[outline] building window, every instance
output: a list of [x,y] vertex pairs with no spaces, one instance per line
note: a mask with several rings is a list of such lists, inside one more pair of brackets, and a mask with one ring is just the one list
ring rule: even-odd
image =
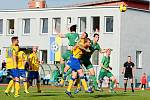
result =
[[79,30],[77,30],[81,33],[82,32],[86,32],[86,17],[79,17],[78,20],[78,24],[79,28],[78,26]]
[[67,17],[67,25],[70,25],[72,21],[71,18],[72,17]]
[[95,32],[93,33],[98,32],[99,32],[100,26],[100,17],[92,17],[92,32]]
[[113,16],[106,16],[105,19],[105,33],[113,33]]
[[0,35],[4,34],[3,33],[3,19],[0,19]]
[[9,19],[7,20],[8,26],[7,34],[9,35],[13,35],[14,33],[14,26],[15,20],[13,19]]
[[53,30],[53,34],[55,34],[60,33],[61,29],[61,18],[53,18],[53,25],[52,26]]
[[136,67],[138,68],[142,68],[142,51],[136,51]]
[[30,33],[30,19],[23,19],[23,35],[29,35]]
[[47,34],[48,32],[48,18],[41,18],[41,33],[43,34]]

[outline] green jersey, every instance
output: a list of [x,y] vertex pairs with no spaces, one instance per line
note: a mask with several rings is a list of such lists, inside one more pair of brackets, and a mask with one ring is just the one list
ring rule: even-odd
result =
[[71,46],[75,46],[78,40],[79,40],[79,36],[78,33],[67,33],[66,36],[68,38],[69,42],[69,44],[67,45]]
[[[103,64],[105,68],[108,68],[110,63],[110,57],[108,57],[104,56],[102,59],[101,63]],[[101,70],[106,70],[102,68]]]
[[100,45],[97,43],[94,44],[93,40],[92,42],[91,40],[91,45],[89,49],[90,49],[90,53],[88,53],[84,56],[89,59],[90,59],[92,54],[95,53],[93,52],[97,50],[100,51],[101,50]]

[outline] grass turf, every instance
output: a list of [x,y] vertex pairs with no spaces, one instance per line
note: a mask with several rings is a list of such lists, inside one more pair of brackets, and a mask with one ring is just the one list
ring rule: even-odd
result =
[[48,87],[46,86],[41,88],[43,92],[41,93],[36,93],[36,88],[31,88],[29,89],[30,93],[29,94],[25,94],[21,88],[20,95],[20,97],[16,98],[15,99],[12,93],[11,96],[6,96],[4,93],[4,91],[6,87],[2,86],[0,86],[0,100],[71,100],[69,99],[76,100],[90,100],[94,99],[95,100],[100,100],[98,99],[103,100],[150,100],[150,90],[146,90],[142,91],[141,90],[137,90],[133,93],[130,91],[132,90],[130,90],[125,93],[124,92],[120,90],[115,93],[109,93],[108,90],[106,90],[103,92],[95,92],[91,94],[87,93],[84,93],[84,91],[82,91],[75,95],[76,94],[73,94],[74,89],[72,89],[72,93],[74,97],[75,98],[71,98],[67,96],[64,92],[66,88],[54,87]]

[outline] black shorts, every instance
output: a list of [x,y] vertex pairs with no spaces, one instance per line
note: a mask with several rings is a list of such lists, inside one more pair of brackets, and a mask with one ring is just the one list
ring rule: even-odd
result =
[[124,74],[124,80],[133,79],[133,75],[131,74]]

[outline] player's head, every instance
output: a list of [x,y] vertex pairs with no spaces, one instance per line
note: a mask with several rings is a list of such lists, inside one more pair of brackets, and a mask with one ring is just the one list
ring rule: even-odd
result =
[[91,43],[91,40],[89,38],[85,38],[85,43],[86,47],[90,47]]
[[37,52],[37,47],[35,46],[33,46],[32,50],[33,52]]
[[13,45],[18,46],[19,45],[19,41],[17,36],[15,36],[11,38],[11,41]]
[[76,29],[77,25],[72,25],[70,28],[70,32],[76,32]]
[[111,55],[111,49],[109,47],[106,51],[106,55],[109,56]]
[[146,73],[143,73],[143,75],[146,75]]
[[86,32],[82,32],[81,38],[83,39],[88,38],[88,34]]
[[128,62],[131,62],[131,56],[128,56]]
[[94,41],[97,42],[99,41],[99,34],[95,33],[93,37],[94,37]]

